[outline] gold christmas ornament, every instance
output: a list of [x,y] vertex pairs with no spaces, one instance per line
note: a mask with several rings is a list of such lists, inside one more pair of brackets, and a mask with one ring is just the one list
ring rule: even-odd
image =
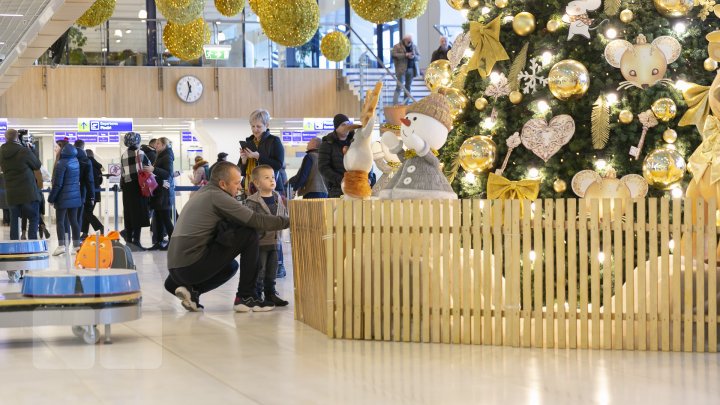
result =
[[622,10],[619,16],[620,20],[624,23],[628,23],[632,21],[634,17],[634,15],[632,11],[628,9]]
[[677,108],[673,100],[669,98],[661,98],[652,103],[651,109],[653,113],[657,119],[663,122],[668,122],[674,118],[677,112]]
[[536,24],[535,18],[533,14],[528,12],[522,12],[515,15],[512,23],[513,29],[516,34],[520,36],[526,36],[531,34],[535,30]]
[[672,129],[668,129],[663,132],[663,140],[669,144],[673,144],[677,139],[677,132]]
[[257,15],[258,5],[258,3],[262,0],[248,0],[248,4],[249,4],[252,11]]
[[703,66],[706,71],[714,71],[718,69],[718,62],[711,58],[708,58],[704,61]]
[[444,95],[446,99],[450,106],[450,113],[453,119],[453,120],[463,111],[469,101],[462,91],[454,88],[441,88],[438,92],[443,95]]
[[343,34],[337,31],[333,31],[324,36],[321,42],[320,48],[323,55],[329,60],[335,62],[340,62],[345,60],[350,53],[350,47],[351,47],[349,39]]
[[234,16],[241,12],[245,5],[245,0],[214,0],[215,7],[221,14],[225,16],[230,17]]
[[494,3],[496,7],[501,8],[505,8],[508,4],[508,0],[495,0]]
[[319,25],[319,6],[315,0],[296,0],[289,2],[285,0],[262,0],[258,5],[258,14],[261,26],[266,35],[273,41],[287,47],[295,47],[300,46],[308,42],[313,36],[317,30]]
[[621,110],[619,114],[618,121],[623,124],[629,124],[633,121],[634,117],[634,115],[630,110],[624,109],[625,110]]
[[177,24],[172,22],[168,22],[163,33],[163,41],[167,48],[172,54],[181,59],[187,61],[198,59],[203,53],[203,45],[210,41],[210,30],[205,23],[204,18],[198,18],[188,24]]
[[547,30],[552,33],[556,32],[560,27],[561,24],[560,21],[553,19],[552,19],[548,21],[546,25]]
[[486,136],[474,136],[464,141],[459,150],[459,161],[462,168],[467,172],[480,173],[488,170],[493,167],[495,161],[497,146],[491,138]]
[[427,67],[424,78],[427,86],[431,92],[435,92],[443,87],[449,87],[452,82],[452,72],[450,62],[447,60],[441,59],[443,60],[437,60],[433,62]]
[[452,73],[452,82],[450,87],[455,88],[459,90],[463,90],[466,82],[468,71],[466,63]]
[[478,111],[482,111],[486,108],[488,104],[488,100],[482,96],[475,101],[475,107]]
[[457,10],[462,10],[464,5],[464,0],[446,0],[448,5],[454,9]]
[[399,19],[406,15],[410,10],[413,5],[414,0],[350,0],[349,2],[352,9],[362,18],[373,23],[380,24]]
[[554,191],[558,193],[562,193],[566,191],[567,189],[567,184],[564,180],[560,179],[556,179],[553,183],[553,187]]
[[480,1],[478,0],[469,0],[468,3],[469,7],[472,8],[476,8],[480,5]]
[[405,19],[414,19],[424,14],[427,8],[428,0],[414,0],[409,10],[403,17]]
[[686,163],[682,155],[674,149],[666,148],[658,148],[649,153],[644,160],[642,169],[644,178],[648,181],[649,185],[662,190],[668,189],[675,183],[682,179],[686,169]]
[[157,9],[171,22],[178,24],[188,24],[201,17],[205,6],[205,0],[157,0],[156,3]]
[[523,96],[521,92],[517,91],[512,91],[509,95],[509,99],[511,102],[512,103],[516,105],[523,101]]
[[588,71],[584,65],[576,60],[566,59],[555,64],[551,69],[548,76],[548,83],[551,93],[557,98],[561,100],[565,100],[582,97],[588,90],[590,82]]
[[108,20],[113,14],[116,4],[116,0],[96,0],[92,5],[76,22],[77,25],[84,27],[93,27],[101,24]]
[[692,9],[694,5],[694,0],[652,0],[658,12],[664,16],[669,17],[679,17],[686,16]]

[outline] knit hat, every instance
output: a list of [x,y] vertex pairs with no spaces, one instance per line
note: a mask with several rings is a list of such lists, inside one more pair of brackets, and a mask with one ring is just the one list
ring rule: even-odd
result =
[[139,146],[141,142],[141,136],[139,133],[133,132],[129,132],[125,134],[124,139],[124,145],[127,147]]
[[228,155],[227,153],[223,152],[219,153],[217,154],[218,161],[222,161],[226,159]]
[[334,129],[336,129],[341,125],[346,122],[350,121],[348,117],[346,115],[342,114],[338,114],[334,116],[333,121]]
[[449,131],[453,126],[453,119],[450,112],[450,106],[445,96],[437,93],[433,93],[418,102],[411,105],[408,109],[407,113],[417,113],[429,116],[434,118],[443,124]]

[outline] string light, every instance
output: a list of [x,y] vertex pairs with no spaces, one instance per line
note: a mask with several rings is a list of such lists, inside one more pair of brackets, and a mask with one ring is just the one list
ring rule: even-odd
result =
[[598,261],[601,263],[603,263],[605,259],[605,257],[604,252],[599,252],[598,255]]
[[605,97],[609,105],[612,106],[616,104],[618,100],[618,98],[617,94],[613,93],[608,93]]
[[600,159],[596,161],[595,164],[596,169],[600,171],[604,170],[607,166],[607,162],[605,160],[601,159]]
[[481,13],[484,15],[486,15],[490,12],[490,8],[486,7],[484,7],[481,9]]
[[613,28],[608,28],[605,33],[606,38],[611,39],[615,39],[617,36],[617,31]]
[[529,258],[531,262],[534,262],[536,259],[536,252],[534,251],[530,251],[529,254]]
[[537,104],[538,110],[541,114],[543,114],[547,113],[550,109],[550,107],[548,103],[544,100],[540,100]]
[[679,22],[674,25],[673,30],[678,34],[684,34],[686,31],[686,27],[684,23],[680,22]]
[[534,179],[536,179],[540,177],[540,173],[538,169],[533,167],[528,170],[528,174],[529,178]]
[[672,198],[677,199],[678,199],[682,198],[683,194],[683,192],[681,188],[677,187],[674,187],[671,192]]
[[499,81],[501,76],[500,75],[500,74],[494,71],[490,73],[490,82],[493,84],[497,84]]
[[675,88],[680,91],[683,92],[692,86],[691,85],[691,84],[683,80],[678,80],[675,84]]
[[483,127],[486,129],[490,130],[491,129],[495,126],[496,123],[494,119],[490,117],[488,117],[484,120],[483,125]]
[[469,183],[475,183],[476,179],[476,177],[474,173],[470,172],[466,172],[464,176],[464,180]]
[[542,63],[544,66],[548,65],[552,61],[552,57],[553,57],[552,53],[548,51],[544,51],[542,55]]

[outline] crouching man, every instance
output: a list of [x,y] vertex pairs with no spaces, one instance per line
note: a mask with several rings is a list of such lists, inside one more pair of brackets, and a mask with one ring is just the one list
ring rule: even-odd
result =
[[260,301],[254,294],[259,264],[259,240],[258,231],[271,231],[285,229],[290,225],[287,217],[255,213],[243,205],[235,198],[241,190],[241,171],[234,163],[220,162],[214,168],[208,185],[198,190],[185,206],[179,217],[169,245],[167,259],[169,275],[165,282],[165,289],[180,299],[183,307],[189,311],[198,311],[204,307],[199,302],[199,296],[222,285],[233,277],[238,270],[238,262],[234,259],[240,254],[240,279],[234,305],[235,312],[264,312],[274,309],[273,303]]

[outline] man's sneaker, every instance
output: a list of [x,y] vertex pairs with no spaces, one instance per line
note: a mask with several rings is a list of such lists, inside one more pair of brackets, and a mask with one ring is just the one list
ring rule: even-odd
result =
[[192,293],[187,287],[181,286],[175,290],[175,296],[181,300],[181,304],[187,311],[192,312],[197,312],[205,308],[199,304],[199,294],[193,290]]
[[59,256],[65,253],[65,246],[58,246],[54,251],[52,255],[55,256]]
[[265,296],[265,302],[268,302],[273,304],[278,307],[283,307],[288,305],[289,303],[288,301],[284,300],[277,295],[277,292],[273,293],[266,293]]
[[237,312],[265,312],[273,310],[276,307],[273,303],[265,301],[261,301],[253,297],[245,297],[243,298],[236,296],[233,309]]

